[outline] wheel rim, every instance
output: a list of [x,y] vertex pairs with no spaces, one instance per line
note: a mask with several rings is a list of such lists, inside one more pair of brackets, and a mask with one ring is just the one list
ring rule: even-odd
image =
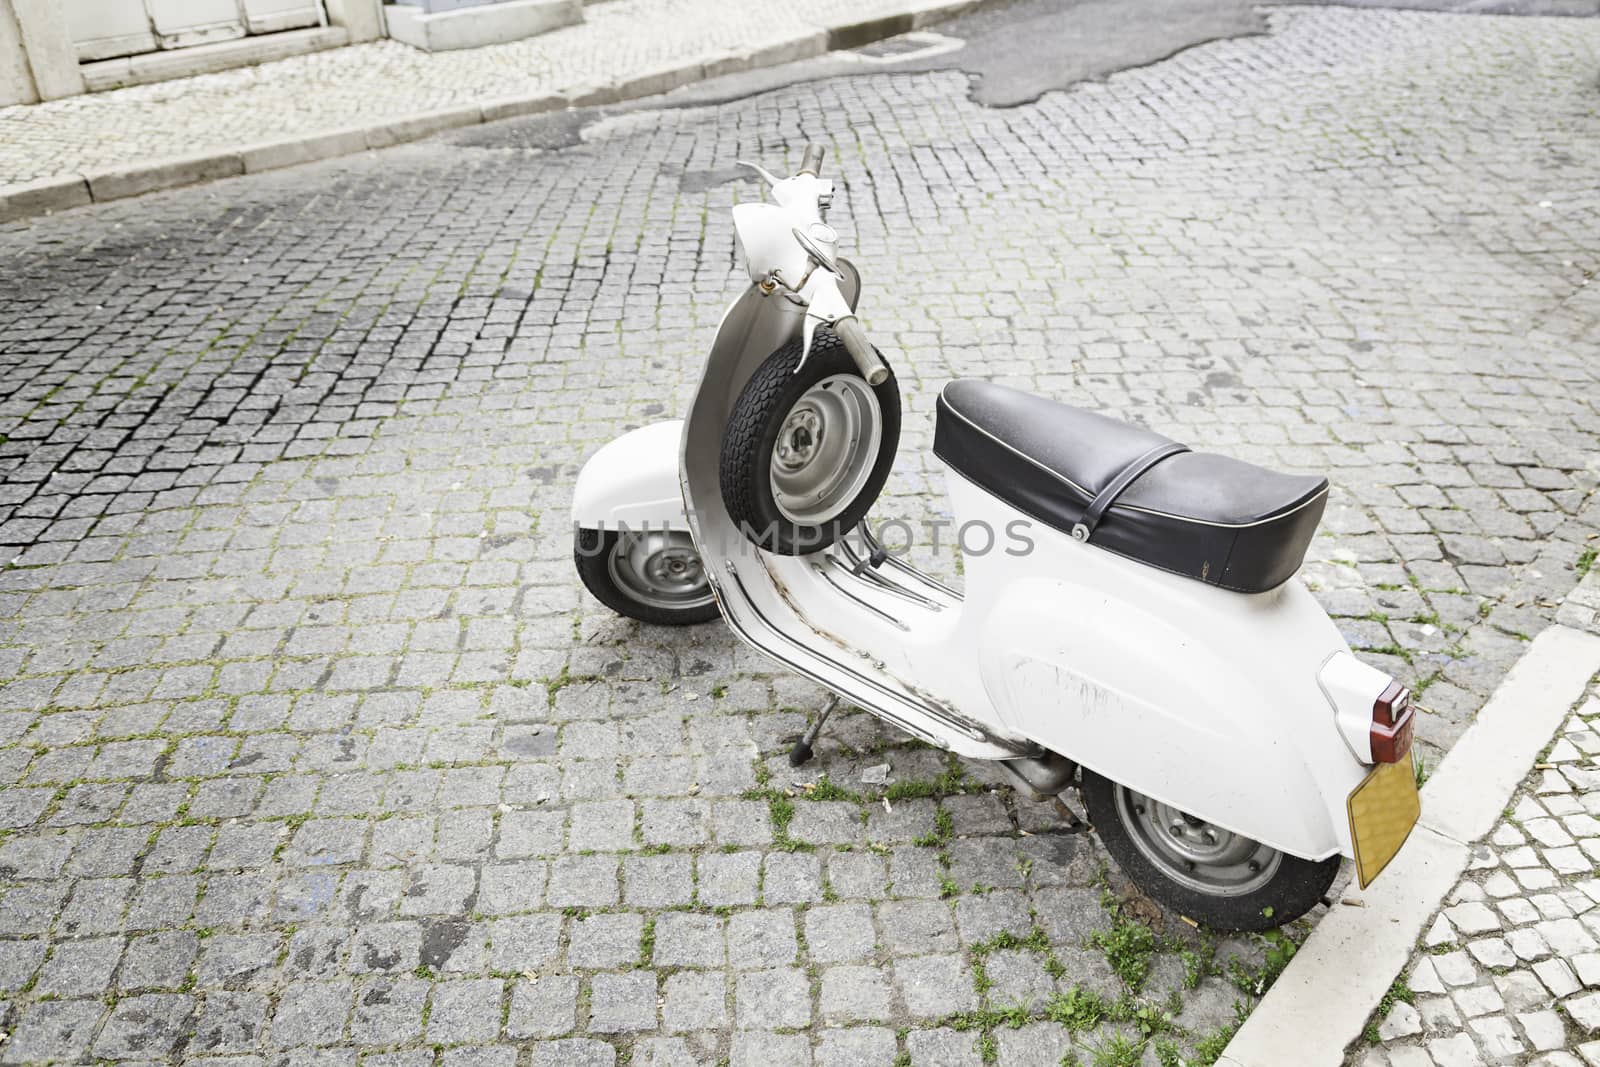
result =
[[820,380],[799,398],[786,416],[773,449],[770,482],[776,508],[786,518],[798,524],[815,525],[829,521],[846,511],[870,478],[881,440],[881,408],[874,392],[859,375],[839,374]]
[[1114,787],[1117,814],[1139,852],[1170,879],[1191,890],[1213,896],[1232,897],[1252,892],[1269,883],[1281,864],[1282,853],[1256,841],[1195,818],[1182,811],[1121,786]]
[[608,568],[613,582],[631,597],[643,604],[667,610],[683,610],[711,603],[714,598],[691,538],[687,533],[674,531],[644,534],[630,534],[620,537],[608,559]]

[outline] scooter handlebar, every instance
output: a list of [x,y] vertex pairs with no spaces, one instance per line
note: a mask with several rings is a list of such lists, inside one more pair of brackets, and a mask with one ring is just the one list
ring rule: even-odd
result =
[[846,316],[837,320],[833,325],[834,330],[855,362],[863,378],[872,386],[876,387],[888,379],[890,372],[871,344],[859,322],[854,316]]
[[816,143],[808,143],[805,149],[799,173],[819,177],[825,153],[824,147]]

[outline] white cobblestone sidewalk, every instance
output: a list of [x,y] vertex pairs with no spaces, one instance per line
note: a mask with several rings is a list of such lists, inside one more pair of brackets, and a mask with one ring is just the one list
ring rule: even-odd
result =
[[813,0],[802,10],[785,5],[737,3],[730,0],[613,0],[585,8],[585,23],[521,41],[477,49],[428,54],[391,39],[296,57],[243,69],[0,110],[0,186],[127,165],[146,160],[195,155],[328,132],[455,107],[607,85],[700,61],[713,73],[746,65],[752,56],[778,62],[822,51],[829,27],[941,6],[922,0]]
[[[1354,1067],[1481,1067],[1486,1064],[1526,1064],[1535,1067],[1595,1067],[1600,1064],[1600,820],[1600,683],[1598,677],[1530,774],[1489,837],[1474,848],[1468,868],[1429,927],[1407,972],[1394,984],[1348,1062]],[[1569,600],[1580,606],[1600,600],[1600,583],[1590,579]],[[1579,619],[1563,611],[1563,620],[1595,629],[1593,618]]]

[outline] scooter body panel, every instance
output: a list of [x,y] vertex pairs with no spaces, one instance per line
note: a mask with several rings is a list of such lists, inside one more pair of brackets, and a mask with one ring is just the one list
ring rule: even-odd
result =
[[970,597],[966,605],[987,696],[1005,726],[1121,784],[1221,826],[1306,859],[1320,859],[1351,850],[1344,800],[1368,773],[1341,737],[1334,709],[1317,681],[1321,666],[1348,646],[1297,578],[1262,595],[1237,594],[1125,559],[1030,519],[952,471],[948,487],[959,523],[979,522],[997,530],[1021,519],[1033,548],[1024,555],[1001,550],[964,557]]
[[792,230],[798,220],[795,212],[776,204],[753,202],[736,205],[732,210],[736,240],[752,281],[758,281],[771,272],[776,270],[788,278],[799,279],[808,271],[808,259],[805,251],[792,237]]

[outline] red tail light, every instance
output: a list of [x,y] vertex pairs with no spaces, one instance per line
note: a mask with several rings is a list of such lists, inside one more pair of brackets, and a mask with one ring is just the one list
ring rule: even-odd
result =
[[1373,719],[1369,734],[1372,760],[1376,762],[1395,763],[1405,758],[1409,751],[1413,735],[1413,711],[1410,707],[1410,691],[1395,680],[1389,684],[1373,705]]

